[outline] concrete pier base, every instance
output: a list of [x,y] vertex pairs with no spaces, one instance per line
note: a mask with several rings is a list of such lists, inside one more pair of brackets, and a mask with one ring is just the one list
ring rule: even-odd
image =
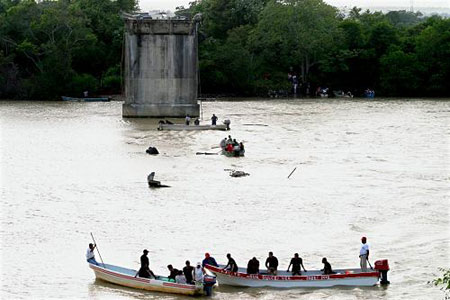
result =
[[172,19],[154,19],[150,16],[140,15],[124,16],[126,26],[125,39],[125,100],[122,111],[123,117],[184,117],[188,115],[198,118],[200,109],[197,103],[198,73],[198,59],[197,32],[198,20]]
[[123,117],[153,117],[158,118],[171,117],[175,118],[184,117],[188,115],[192,117],[198,117],[200,108],[198,104],[191,105],[191,104],[164,105],[162,104],[128,104],[124,103],[122,109]]

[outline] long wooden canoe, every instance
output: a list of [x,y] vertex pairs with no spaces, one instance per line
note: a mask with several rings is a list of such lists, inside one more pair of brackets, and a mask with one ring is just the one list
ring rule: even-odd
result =
[[315,270],[304,272],[300,275],[292,276],[291,272],[282,271],[278,271],[277,275],[270,275],[261,270],[259,274],[247,274],[245,268],[239,268],[237,272],[231,272],[223,269],[224,265],[215,266],[207,265],[204,267],[212,272],[217,278],[220,284],[233,286],[246,287],[262,287],[285,288],[316,287],[351,286],[373,286],[377,284],[381,273],[377,270],[370,270],[363,272],[359,269],[340,269],[334,270],[334,274],[324,275],[319,270]]
[[84,98],[70,97],[62,96],[62,100],[65,101],[70,101],[87,102],[109,102],[111,99],[108,97],[95,97],[97,98],[91,97]]
[[94,271],[96,278],[107,282],[127,287],[152,291],[186,295],[195,296],[204,294],[203,286],[201,285],[182,284],[169,281],[168,277],[157,276],[157,279],[151,279],[147,278],[135,277],[137,271],[113,265],[100,263],[99,265],[89,263],[89,267]]

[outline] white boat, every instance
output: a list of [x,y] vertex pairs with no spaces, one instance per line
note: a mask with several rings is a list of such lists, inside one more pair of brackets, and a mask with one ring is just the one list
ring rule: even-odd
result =
[[[321,288],[337,286],[373,286],[378,283],[380,276],[380,270],[369,270],[366,272],[362,272],[361,269],[338,269],[334,270],[333,274],[323,275],[321,271],[315,270],[304,272],[300,275],[292,276],[291,272],[282,271],[278,271],[277,275],[270,275],[261,270],[259,274],[247,274],[245,268],[239,268],[237,272],[231,272],[223,269],[224,265],[215,266],[207,265],[204,267],[214,274],[221,285],[226,285],[242,287],[262,287],[285,288],[301,288],[312,287]],[[387,265],[387,260],[383,261],[383,265]],[[376,263],[375,266],[380,265]]]
[[190,131],[203,130],[217,130],[226,131],[230,129],[228,125],[223,124],[215,125],[198,125],[190,124],[192,125],[178,124],[168,124],[160,123],[158,127],[158,130],[173,130],[177,131],[186,130]]
[[192,296],[205,295],[203,285],[182,284],[169,281],[168,277],[156,276],[157,279],[151,279],[147,278],[135,277],[137,271],[113,265],[100,263],[97,265],[89,263],[89,267],[94,271],[96,278],[111,283],[132,288],[141,289],[151,291],[162,292],[176,294],[190,295]]

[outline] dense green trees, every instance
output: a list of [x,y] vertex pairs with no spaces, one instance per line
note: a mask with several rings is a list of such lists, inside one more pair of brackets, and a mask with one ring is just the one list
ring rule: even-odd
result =
[[[199,41],[200,81],[202,93],[223,93],[241,95],[266,95],[269,89],[286,90],[290,87],[287,77],[288,71],[297,74],[305,92],[308,85],[310,93],[318,86],[349,90],[357,93],[369,87],[377,90],[377,95],[398,96],[450,96],[450,20],[436,16],[425,18],[419,13],[396,11],[387,13],[363,11],[357,7],[344,14],[321,0],[203,0],[192,2],[188,8],[179,7],[176,14],[190,17],[199,12],[203,15]],[[79,95],[84,89],[106,93],[119,93],[121,84],[121,61],[123,41],[123,22],[120,17],[120,11],[136,11],[136,0],[43,0],[0,0],[0,98],[55,99],[64,94]]]
[[36,2],[32,0],[15,1],[7,0],[0,0],[0,97],[6,98],[53,99],[66,94],[81,95],[82,91],[87,89],[95,93],[100,89],[116,92],[120,92],[120,61],[122,45],[123,25],[119,12],[134,10],[137,3],[133,0],[110,1],[106,0],[72,0],[48,1]]

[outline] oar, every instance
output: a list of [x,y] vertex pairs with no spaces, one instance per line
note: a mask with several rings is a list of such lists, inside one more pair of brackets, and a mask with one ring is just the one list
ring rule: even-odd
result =
[[372,270],[373,270],[373,268],[368,259],[369,258],[366,258],[369,265]]
[[295,167],[292,172],[291,172],[287,178],[289,179],[292,174],[294,173],[297,168],[298,167]]
[[97,249],[97,251],[102,262],[104,269],[105,267],[105,265],[103,261],[102,257],[100,253],[96,242],[92,233],[92,232],[90,233],[96,249]]
[[196,152],[196,155],[218,155],[218,153],[204,152]]

